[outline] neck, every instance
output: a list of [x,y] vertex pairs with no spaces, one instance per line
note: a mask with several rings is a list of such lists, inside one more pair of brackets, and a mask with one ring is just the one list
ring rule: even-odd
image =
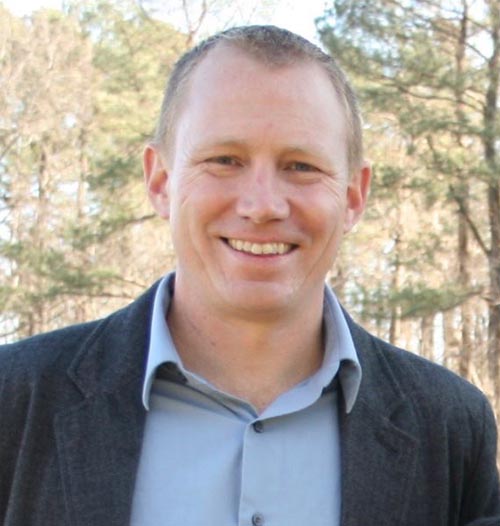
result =
[[174,296],[168,315],[168,324],[176,347],[185,367],[189,370],[203,377],[218,388],[251,403],[260,412],[278,396],[311,375],[320,367],[323,356],[322,333],[322,320],[323,298],[313,308],[305,307],[298,312],[286,312],[266,320],[260,319],[253,320],[210,314],[210,309],[202,309],[199,304],[184,304],[182,299]]

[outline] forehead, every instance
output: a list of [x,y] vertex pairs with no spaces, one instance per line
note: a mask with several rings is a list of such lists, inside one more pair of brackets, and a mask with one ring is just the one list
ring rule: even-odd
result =
[[187,126],[191,126],[191,133],[211,133],[217,130],[230,136],[236,133],[245,133],[245,128],[254,129],[260,132],[274,128],[275,132],[287,140],[310,140],[334,143],[338,150],[339,140],[345,145],[345,114],[329,76],[321,66],[311,61],[299,60],[284,66],[270,65],[233,46],[221,44],[209,52],[192,73],[178,113],[177,126],[179,132]]
[[[277,65],[249,53],[233,44],[223,43],[210,50],[195,68],[188,83],[187,95],[191,98],[204,93],[207,88],[216,84],[219,91],[224,89],[225,96],[238,94],[243,96],[250,95],[245,86],[260,84],[260,92],[271,84],[283,94],[291,95],[295,92],[302,100],[309,93],[327,93],[337,104],[338,96],[328,75],[321,65],[311,60],[290,58],[289,63]],[[293,86],[288,83],[294,79]]]

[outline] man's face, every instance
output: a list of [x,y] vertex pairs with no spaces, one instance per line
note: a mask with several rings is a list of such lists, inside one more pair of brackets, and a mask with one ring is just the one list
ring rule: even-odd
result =
[[261,317],[268,317],[287,309],[306,309],[314,302],[322,301],[325,276],[332,266],[343,234],[351,228],[364,208],[370,175],[368,167],[348,177],[345,117],[334,90],[326,74],[318,65],[306,62],[277,69],[268,67],[236,49],[221,45],[211,51],[195,69],[180,110],[169,158],[149,147],[145,154],[145,172],[150,197],[159,214],[170,219],[173,242],[177,255],[176,298],[202,305],[211,313]]

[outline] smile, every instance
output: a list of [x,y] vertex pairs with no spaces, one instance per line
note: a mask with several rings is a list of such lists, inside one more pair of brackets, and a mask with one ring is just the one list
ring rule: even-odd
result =
[[256,243],[235,239],[226,239],[229,246],[235,250],[255,255],[283,255],[288,253],[293,249],[293,245],[286,243],[277,242],[267,243]]

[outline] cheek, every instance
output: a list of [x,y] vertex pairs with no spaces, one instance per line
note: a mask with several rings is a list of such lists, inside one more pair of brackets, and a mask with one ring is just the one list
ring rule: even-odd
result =
[[219,221],[227,216],[227,212],[231,207],[231,193],[220,180],[207,176],[186,180],[184,184],[177,186],[173,199],[171,217],[172,228],[192,238],[196,238],[209,232]]
[[323,187],[315,192],[304,190],[300,197],[300,207],[302,219],[305,228],[308,228],[313,235],[317,237],[329,238],[343,231],[346,209],[346,201],[345,190],[338,187],[333,188]]

